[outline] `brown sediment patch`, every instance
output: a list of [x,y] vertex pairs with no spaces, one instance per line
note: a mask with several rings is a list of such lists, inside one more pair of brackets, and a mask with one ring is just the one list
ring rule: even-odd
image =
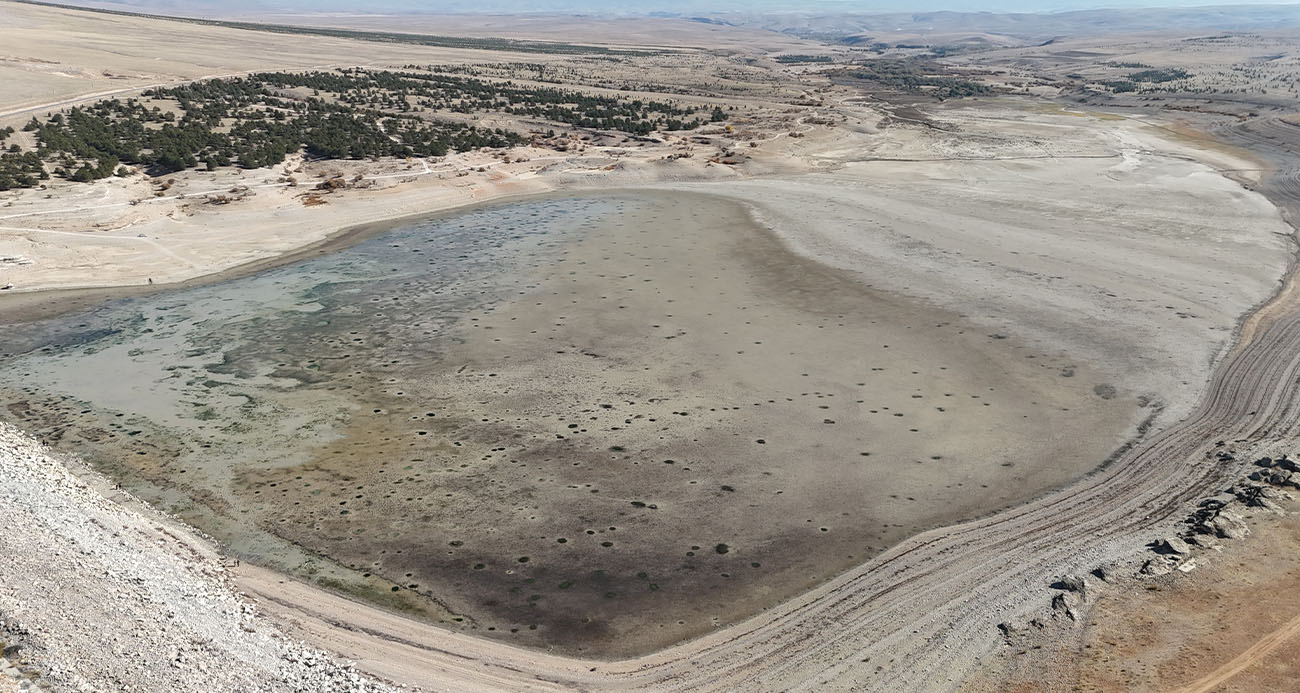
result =
[[262,489],[275,480],[335,489],[330,475],[347,475],[347,507],[307,506],[291,487],[275,505],[292,520],[275,529],[280,535],[439,598],[479,633],[522,644],[606,657],[649,651],[740,619],[828,579],[914,533],[1011,505],[1086,473],[1113,451],[1139,411],[1132,392],[1108,401],[1092,393],[1099,377],[1087,367],[978,330],[940,309],[871,291],[843,273],[792,255],[733,202],[687,194],[660,195],[571,244],[556,264],[536,271],[535,287],[513,301],[463,315],[439,366],[422,377],[399,374],[356,416],[346,435],[315,456],[311,467],[279,469],[263,474]]

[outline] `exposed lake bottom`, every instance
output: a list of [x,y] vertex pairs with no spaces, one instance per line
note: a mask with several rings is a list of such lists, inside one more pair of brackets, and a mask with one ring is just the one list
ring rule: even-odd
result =
[[810,587],[924,529],[991,512],[1077,478],[1107,457],[1139,412],[1131,399],[1096,396],[1102,380],[1085,365],[986,334],[940,309],[872,291],[849,277],[790,254],[735,203],[694,194],[623,194],[535,199],[416,222],[333,254],[214,285],[107,303],[91,311],[48,319],[0,338],[5,416],[59,449],[77,453],[145,499],[210,532],[238,555],[395,609],[520,644],[609,657],[645,652],[735,621]]

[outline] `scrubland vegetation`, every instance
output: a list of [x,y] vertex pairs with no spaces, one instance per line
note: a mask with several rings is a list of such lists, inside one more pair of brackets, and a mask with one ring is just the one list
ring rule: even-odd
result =
[[[524,127],[479,127],[464,116],[494,115],[525,122],[532,132],[554,136],[554,127],[574,127],[643,135],[656,131],[688,130],[725,117],[718,109],[711,112],[669,101],[599,95],[553,87],[429,71],[378,71],[356,68],[325,72],[261,73],[239,78],[214,79],[175,87],[145,90],[139,98],[111,99],[32,119],[23,129],[34,134],[37,147],[29,151],[14,143],[0,155],[0,190],[35,186],[52,175],[83,182],[126,173],[125,165],[138,166],[155,175],[201,166],[211,170],[221,167],[259,168],[276,165],[297,151],[319,159],[359,159],[377,157],[438,156],[485,147],[510,147],[530,139]],[[0,131],[0,145],[13,134],[12,127]]]

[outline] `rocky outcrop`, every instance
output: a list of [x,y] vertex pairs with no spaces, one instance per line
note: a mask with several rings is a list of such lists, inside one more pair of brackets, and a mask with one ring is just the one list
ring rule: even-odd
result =
[[[1055,591],[1051,596],[1049,617],[1033,620],[1024,625],[1011,621],[999,623],[1006,644],[1021,647],[1042,635],[1037,633],[1051,624],[1069,628],[1084,619],[1086,609],[1094,599],[1094,585],[1124,583],[1134,578],[1141,580],[1196,570],[1199,553],[1222,550],[1224,541],[1244,539],[1251,533],[1246,518],[1261,510],[1276,514],[1286,514],[1284,503],[1293,499],[1287,489],[1300,488],[1300,464],[1286,456],[1275,459],[1264,456],[1254,462],[1255,469],[1246,477],[1217,494],[1202,499],[1183,523],[1183,529],[1150,541],[1146,547],[1156,555],[1097,566],[1086,574],[1070,574],[1057,579],[1049,585]],[[1228,452],[1220,451],[1217,458],[1222,462],[1233,462],[1235,458]]]
[[[1187,572],[1195,568],[1196,563],[1192,556],[1199,551],[1220,549],[1222,540],[1239,540],[1249,536],[1250,530],[1245,514],[1257,510],[1263,510],[1276,514],[1285,514],[1284,502],[1292,499],[1287,489],[1300,488],[1300,464],[1285,455],[1279,458],[1261,457],[1253,463],[1256,468],[1245,478],[1217,494],[1202,499],[1184,522],[1186,529],[1179,533],[1152,542],[1149,546],[1158,556],[1143,561],[1139,576],[1161,576],[1177,570]],[[1220,452],[1220,459],[1233,460],[1232,455]]]

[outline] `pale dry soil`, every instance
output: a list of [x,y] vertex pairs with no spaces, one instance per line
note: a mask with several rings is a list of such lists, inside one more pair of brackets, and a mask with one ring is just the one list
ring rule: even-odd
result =
[[530,62],[549,62],[558,56],[539,54],[522,55],[487,51],[474,51],[246,31],[168,21],[107,15],[6,2],[0,4],[0,119],[13,114],[20,123],[36,113],[44,114],[70,99],[97,94],[111,95],[117,92],[176,81],[237,74],[271,68],[302,69],[361,64],[458,63],[526,59]]
[[574,34],[575,17],[562,15],[413,15],[370,13],[258,13],[232,15],[238,20],[338,28],[362,31],[420,33],[443,36],[508,37],[526,40],[639,47],[700,48],[715,50],[807,51],[818,52],[824,49],[823,44],[781,33],[698,22],[683,18],[615,17],[583,16],[581,34]]
[[1164,583],[1160,582],[1103,599],[1096,608],[1084,634],[1075,690],[1090,691],[1174,690],[1200,693],[1287,690],[1300,676],[1296,658],[1300,653],[1300,636],[1295,623],[1300,611],[1274,599],[1274,595],[1288,594],[1300,586],[1300,519],[1294,513],[1284,518],[1265,518],[1245,542],[1198,562],[1197,570]]
[[[953,310],[994,333],[1014,336],[1034,349],[1105,365],[1118,388],[1166,407],[1163,422],[1187,413],[1233,334],[1236,320],[1275,291],[1294,247],[1290,228],[1268,200],[1224,175],[1257,179],[1262,165],[1242,149],[1203,148],[1147,123],[1078,112],[1045,112],[1021,101],[943,109],[934,116],[950,130],[890,128],[881,137],[843,140],[845,148],[812,154],[835,162],[831,170],[803,176],[726,181],[691,187],[742,200],[796,252],[846,271],[874,288],[920,298]],[[871,120],[846,102],[847,128],[871,129]]]

